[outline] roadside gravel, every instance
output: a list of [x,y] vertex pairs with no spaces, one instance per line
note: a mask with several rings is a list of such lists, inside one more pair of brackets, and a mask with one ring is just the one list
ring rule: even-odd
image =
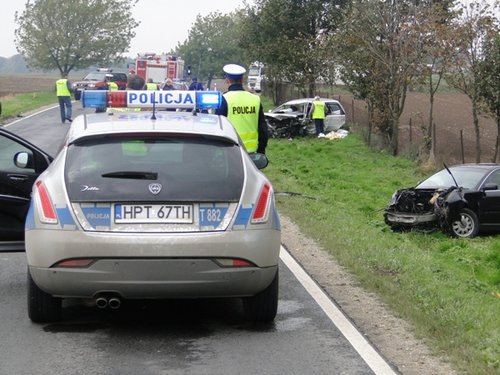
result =
[[363,290],[356,281],[355,277],[342,267],[323,249],[313,240],[302,234],[297,226],[288,218],[281,214],[282,236],[282,244],[341,309],[353,322],[361,332],[377,349],[402,375],[450,375],[457,374],[446,360],[445,356],[440,357],[434,356],[422,340],[416,338],[410,325],[390,312],[386,306],[379,300],[375,294]]

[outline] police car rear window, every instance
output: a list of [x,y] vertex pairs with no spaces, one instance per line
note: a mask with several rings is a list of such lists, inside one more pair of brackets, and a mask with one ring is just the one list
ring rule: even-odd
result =
[[[237,202],[241,194],[244,178],[243,165],[240,148],[228,142],[202,137],[157,137],[136,136],[111,137],[85,140],[69,146],[66,160],[65,179],[69,197],[72,202],[135,202],[140,201]],[[160,184],[161,188],[159,193],[153,194],[149,188],[150,184]]]

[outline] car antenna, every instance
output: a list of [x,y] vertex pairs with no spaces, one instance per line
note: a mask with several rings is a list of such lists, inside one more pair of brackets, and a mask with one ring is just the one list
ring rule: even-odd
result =
[[155,113],[156,105],[155,107],[156,101],[156,96],[155,94],[153,101],[152,100],[153,104],[152,102],[153,106],[153,110],[152,113],[151,120],[155,120],[157,119]]
[[448,172],[452,178],[454,182],[456,187],[458,188],[459,187],[457,182],[454,176],[446,164],[447,163],[443,163],[443,164],[445,168]]

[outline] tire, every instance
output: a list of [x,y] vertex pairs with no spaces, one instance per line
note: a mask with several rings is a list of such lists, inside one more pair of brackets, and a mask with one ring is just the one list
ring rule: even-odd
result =
[[79,90],[75,90],[77,91],[74,91],[74,96],[75,100],[80,100],[81,98],[81,92]]
[[245,317],[247,320],[255,322],[269,322],[273,321],[277,313],[279,289],[279,272],[278,269],[270,285],[261,292],[254,296],[250,297],[245,297],[243,300],[243,306]]
[[45,292],[38,287],[32,278],[28,269],[27,284],[28,282],[28,314],[31,321],[38,323],[42,323],[59,321],[61,319],[62,307],[62,298],[56,298]]
[[453,221],[450,226],[451,236],[458,238],[473,238],[478,234],[479,230],[479,222],[476,214],[471,210],[467,208],[464,208],[459,211],[460,216],[460,220]]

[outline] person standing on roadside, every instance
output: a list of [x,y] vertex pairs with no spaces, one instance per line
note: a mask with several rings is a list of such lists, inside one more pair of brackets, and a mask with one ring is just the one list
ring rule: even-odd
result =
[[243,77],[246,72],[245,67],[235,64],[227,64],[223,68],[228,86],[228,91],[223,94],[221,106],[217,113],[227,117],[233,125],[241,138],[248,153],[258,152],[264,154],[268,141],[268,137],[267,124],[265,119],[262,105],[259,96],[244,90],[243,83]]
[[315,123],[315,127],[317,138],[321,138],[325,137],[324,130],[324,120],[326,116],[327,110],[326,104],[322,101],[319,96],[315,96],[310,111],[311,117]]
[[107,75],[106,74],[106,79],[107,89],[110,91],[117,91],[119,88],[116,82],[112,81],[113,75],[111,74]]
[[189,90],[194,91],[203,91],[204,89],[202,83],[198,81],[197,77],[193,77],[192,80],[192,82],[189,87]]
[[67,74],[63,74],[61,78],[56,81],[56,96],[57,94],[60,109],[61,123],[64,124],[66,120],[72,123],[72,113],[71,90],[71,84],[67,78]]
[[175,90],[175,86],[174,88],[172,79],[168,78],[165,81],[164,86],[163,84],[162,90]]
[[152,78],[148,78],[147,82],[144,87],[145,90],[158,90],[158,85],[155,83],[154,83]]

